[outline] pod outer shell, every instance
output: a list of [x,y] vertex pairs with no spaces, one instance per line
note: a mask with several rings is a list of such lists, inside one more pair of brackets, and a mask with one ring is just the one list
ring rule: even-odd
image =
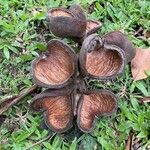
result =
[[[72,100],[73,102],[72,92],[73,90],[72,85],[68,85],[70,86],[67,86],[63,88],[55,90],[56,89],[48,89],[41,93],[37,95],[33,98],[31,103],[30,105],[30,109],[36,111],[40,111],[44,113],[44,120],[47,127],[54,131],[58,133],[63,133],[65,132],[72,127],[73,119],[74,115],[73,117],[73,111]],[[68,96],[70,98],[70,102],[72,109],[70,116],[70,121],[66,127],[66,128],[60,130],[56,130],[49,122],[48,124],[47,117],[47,110],[40,109],[36,108],[33,107],[34,103],[36,103],[36,101],[40,101],[38,100],[48,97],[56,97],[59,96]]]
[[[79,55],[79,69],[81,73],[82,76],[85,77],[90,77],[94,79],[103,80],[107,80],[116,78],[118,75],[122,73],[124,69],[126,64],[126,60],[125,53],[121,48],[115,45],[109,44],[108,44],[104,42],[103,47],[103,48],[111,50],[114,50],[118,52],[122,60],[122,64],[119,70],[116,74],[109,76],[95,76],[87,72],[86,67],[86,58],[87,60],[86,56],[88,52],[87,48],[88,48],[91,41],[92,40],[100,36],[97,34],[92,34],[88,36],[84,41],[81,48]],[[105,39],[104,40],[105,42]]]
[[[84,92],[80,98],[78,105],[77,116],[77,122],[79,129],[83,132],[88,133],[92,132],[95,127],[96,122],[97,118],[101,117],[102,116],[109,116],[117,111],[118,106],[118,102],[117,99],[118,99],[115,94],[108,90],[102,89],[96,89],[94,90],[89,90]],[[92,128],[88,129],[90,130],[85,129],[80,126],[80,113],[83,101],[83,97],[84,93],[86,95],[92,94],[93,93],[105,93],[111,95],[114,99],[116,104],[114,108],[111,113],[104,113],[98,116],[95,116],[95,117],[92,124]]]
[[90,22],[97,24],[97,26],[93,28],[90,28],[92,29],[87,32],[86,33],[85,37],[90,36],[88,35],[92,34],[96,32],[101,28],[102,24],[101,22],[93,20],[87,20],[87,25],[89,21]]
[[[61,37],[83,37],[86,29],[86,20],[84,20],[77,18],[77,16],[73,14],[73,13],[68,10],[59,8],[54,8],[56,9],[50,9],[48,12],[48,24],[51,32],[55,35]],[[70,14],[72,17],[60,16],[56,17],[58,16],[54,16],[50,13],[55,10],[61,10],[66,12]]]
[[48,50],[46,51],[48,52],[46,52],[34,60],[32,61],[31,65],[31,69],[30,73],[35,83],[40,86],[45,87],[52,89],[56,89],[64,87],[67,85],[68,85],[73,82],[74,78],[76,78],[78,69],[77,64],[77,57],[73,49],[68,45],[62,41],[57,39],[52,39],[54,40],[50,40],[48,43],[47,49],[53,44],[58,43],[59,43],[63,46],[64,46],[66,51],[69,53],[72,58],[72,62],[74,63],[74,72],[70,78],[65,82],[61,84],[54,85],[48,84],[46,84],[37,79],[35,75],[34,69],[36,65],[37,62],[42,59],[46,57],[47,57],[47,53],[49,53]]
[[80,5],[75,4],[71,6],[70,5],[69,11],[70,9],[70,13],[71,11],[74,15],[75,16],[79,19],[82,20],[86,20],[86,18],[85,14],[80,6]]
[[105,41],[108,45],[109,44],[115,45],[119,47],[123,50],[124,50],[126,57],[126,61],[127,63],[131,61],[135,56],[136,51],[135,50],[134,46],[122,32],[118,31],[114,31],[109,33],[108,32],[105,36],[104,34]]
[[96,33],[101,27],[102,25],[102,23],[98,21],[92,20],[87,20],[87,27],[90,22],[91,22],[95,24],[97,24],[97,25],[89,30],[88,31],[86,26],[86,31],[83,37],[79,38],[74,38],[74,41],[78,43],[79,45],[83,45],[82,44],[85,38],[92,34]]

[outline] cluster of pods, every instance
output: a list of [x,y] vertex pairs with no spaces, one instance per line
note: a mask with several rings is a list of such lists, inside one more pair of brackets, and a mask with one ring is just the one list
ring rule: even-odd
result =
[[48,42],[47,51],[34,60],[32,63],[31,71],[32,77],[36,84],[47,89],[45,91],[35,96],[32,101],[31,105],[34,110],[43,112],[46,125],[52,130],[59,133],[65,132],[72,127],[74,118],[77,118],[77,124],[80,130],[84,132],[91,132],[95,125],[96,118],[105,115],[109,115],[117,109],[117,98],[111,91],[102,89],[90,90],[84,82],[85,77],[88,77],[92,79],[105,80],[113,79],[118,75],[123,72],[125,65],[132,60],[135,55],[135,50],[132,44],[123,33],[117,31],[111,32],[103,36],[94,33],[102,26],[100,22],[92,20],[87,20],[84,13],[79,5],[72,5],[69,9],[61,8],[53,8],[49,10],[47,15],[48,19],[48,24],[51,32],[58,37],[67,37],[71,38],[79,44],[81,48],[78,54],[68,45],[62,41],[57,39],[53,39]]

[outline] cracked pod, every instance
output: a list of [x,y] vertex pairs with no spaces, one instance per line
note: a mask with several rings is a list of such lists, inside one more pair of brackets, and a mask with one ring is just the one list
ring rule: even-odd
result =
[[96,32],[101,28],[102,24],[101,22],[92,20],[87,20],[87,24],[85,33],[83,37],[78,38],[74,38],[74,41],[78,43],[79,45],[83,45],[82,44],[85,38],[91,34],[92,34]]
[[75,5],[72,5],[69,9],[75,16],[76,14],[76,17],[81,19],[82,20],[86,20],[86,25],[86,29],[84,34],[84,38],[85,37],[91,34],[96,32],[102,25],[102,23],[98,21],[90,20],[88,20],[87,21],[85,16],[84,13],[79,5],[73,4]]
[[94,127],[95,127],[96,119],[101,116],[108,115],[109,115],[115,111],[117,106],[117,101],[115,95],[111,92],[107,90],[93,90],[95,91],[90,91],[86,93],[83,94],[79,101],[77,113],[77,119],[78,127],[84,132],[91,132]]
[[126,59],[127,63],[131,61],[134,57],[135,56],[135,52],[136,52],[134,47],[133,45],[123,33],[119,31],[115,31],[111,32],[107,34],[104,36],[105,40],[106,43],[108,44],[112,44],[117,46],[124,50],[125,52]]
[[65,87],[65,88],[57,90],[47,90],[40,94],[39,94],[33,98],[33,100],[31,104],[31,108],[36,111],[43,111],[44,115],[44,120],[47,126],[48,127],[53,131],[60,133],[64,132],[70,128],[72,127],[73,115],[71,91],[68,87]]
[[61,41],[59,40],[53,39],[55,40],[52,40],[48,43],[47,52],[43,54],[32,62],[32,68],[31,73],[35,83],[41,86],[51,88],[60,88],[65,86],[72,82],[76,74],[77,68],[77,63],[76,56],[73,50],[67,45]]
[[83,11],[80,6],[81,5],[74,4],[69,7],[69,11],[73,13],[74,15],[75,16],[81,20],[86,20],[86,17]]
[[84,34],[86,29],[86,21],[85,16],[83,12],[79,6],[73,5],[70,9],[56,8],[50,9],[48,12],[48,22],[50,30],[54,35],[61,37],[83,37]]
[[85,35],[87,36],[94,33],[99,29],[101,28],[102,24],[101,22],[92,20],[87,20],[86,32]]
[[101,80],[106,79],[110,79],[114,78],[123,71],[126,61],[124,52],[121,48],[117,46],[112,44],[108,44],[104,42],[106,40],[98,36],[97,34],[92,34],[85,39],[83,43],[80,51],[79,56],[80,69],[83,76],[87,76],[91,77],[95,79],[99,79]]

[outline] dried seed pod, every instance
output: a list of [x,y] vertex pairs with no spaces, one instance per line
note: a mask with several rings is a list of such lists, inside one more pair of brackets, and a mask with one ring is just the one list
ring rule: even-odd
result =
[[83,76],[88,76],[97,79],[102,79],[100,80],[106,79],[110,79],[114,78],[123,71],[126,61],[124,51],[119,47],[115,45],[105,43],[103,38],[99,37],[100,36],[96,34],[92,34],[85,39],[82,45],[79,56],[80,69]]
[[96,32],[101,28],[102,24],[101,22],[92,20],[87,20],[87,24],[86,29],[84,36],[79,38],[75,38],[74,41],[78,43],[79,45],[83,45],[82,44],[85,38],[91,34],[95,33]]
[[70,127],[71,129],[73,118],[72,100],[71,93],[72,92],[71,88],[66,87],[58,90],[47,90],[44,92],[34,97],[32,102],[31,104],[31,108],[36,111],[44,111],[44,119],[47,126],[48,127],[52,130],[58,133],[61,133],[67,131]]
[[105,115],[109,115],[116,110],[117,104],[116,96],[111,92],[107,90],[95,90],[93,91],[89,91],[86,93],[84,93],[80,99],[78,106],[77,116],[77,120],[78,126],[83,132],[91,132],[94,127],[95,127],[95,122],[97,117],[103,116]]
[[96,32],[102,25],[102,23],[98,21],[91,20],[87,20],[86,19],[85,15],[83,11],[79,5],[73,4],[75,5],[72,5],[69,9],[76,17],[81,19],[82,20],[86,20],[86,28],[84,35],[85,36],[78,38],[80,39],[74,39],[78,41],[76,42],[82,43],[85,37],[86,37],[91,34]]
[[60,88],[65,86],[72,82],[72,81],[76,75],[77,69],[77,59],[75,54],[73,50],[67,45],[61,41],[60,40],[52,39],[48,44],[47,52],[42,55],[38,58],[33,61],[32,64],[32,68],[31,73],[34,80],[36,84],[44,87],[53,88]]
[[70,10],[59,8],[54,8],[49,10],[48,13],[48,21],[49,27],[52,33],[57,36],[62,37],[83,37],[86,29],[86,21],[85,16],[83,12],[82,10],[81,12],[81,8],[75,6],[71,7],[71,10]]
[[97,30],[101,28],[102,24],[101,22],[92,20],[87,20],[86,35],[85,33],[86,37],[91,34],[95,33]]
[[106,43],[109,44],[115,45],[119,47],[123,50],[125,51],[126,59],[127,63],[131,61],[134,57],[135,56],[135,52],[136,52],[134,47],[133,45],[123,33],[119,31],[115,31],[111,32],[107,34],[104,36],[105,40]]
[[81,5],[73,4],[74,5],[70,6],[69,11],[73,13],[74,15],[75,16],[80,19],[82,20],[86,20],[86,17],[83,11],[80,6]]

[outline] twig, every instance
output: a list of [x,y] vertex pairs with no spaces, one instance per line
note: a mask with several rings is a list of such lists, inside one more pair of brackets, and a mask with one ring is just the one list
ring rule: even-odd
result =
[[132,143],[133,137],[133,133],[130,132],[125,146],[125,150],[131,150],[132,148]]
[[136,35],[137,35],[141,32],[143,32],[143,28],[141,27],[133,34]]
[[45,141],[49,139],[49,140],[53,138],[56,134],[55,132],[53,135],[49,135],[46,137],[35,143],[29,147],[24,150],[29,150],[35,146],[40,144]]
[[5,112],[11,107],[22,99],[26,96],[34,91],[37,87],[37,85],[34,85],[30,88],[25,92],[24,92],[17,96],[13,96],[13,97],[8,99],[4,101],[0,104],[0,115]]

